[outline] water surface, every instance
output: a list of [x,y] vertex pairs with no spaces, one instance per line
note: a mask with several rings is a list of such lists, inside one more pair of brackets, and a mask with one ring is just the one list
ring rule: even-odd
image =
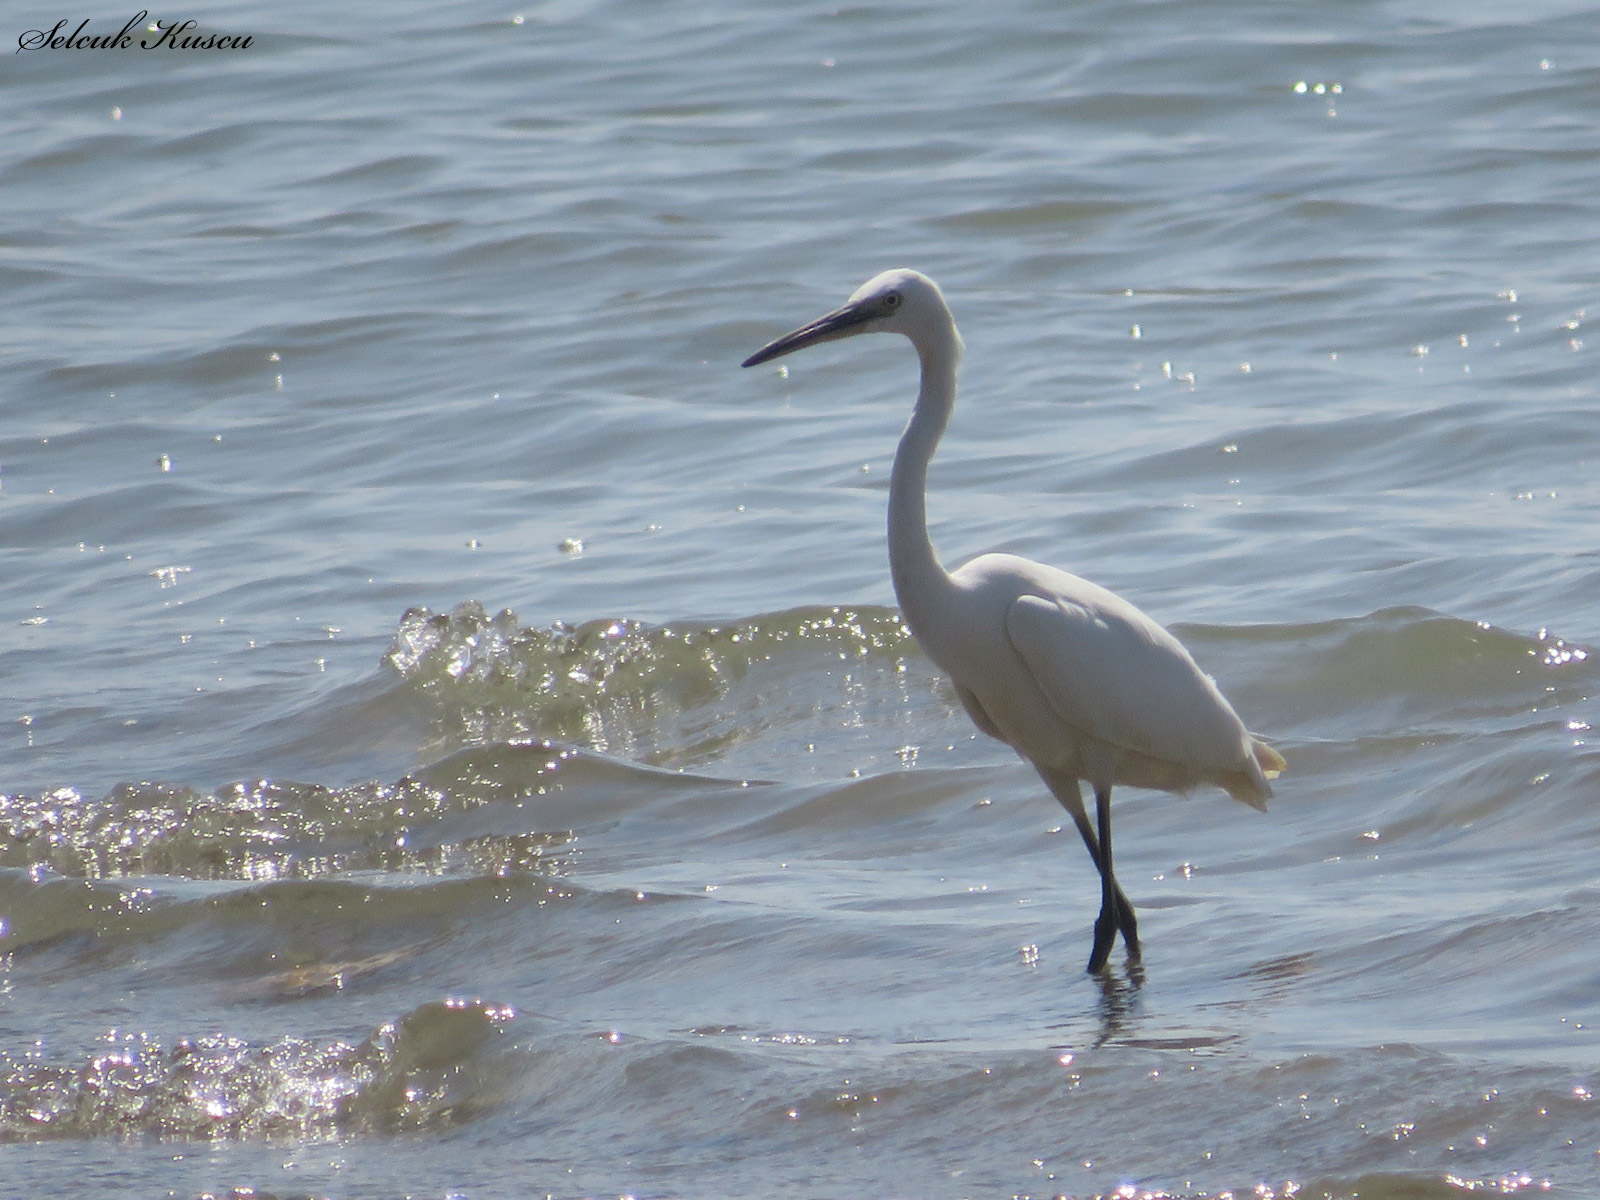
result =
[[[244,52],[36,51],[7,55],[0,96],[11,133],[0,153],[0,564],[0,1174],[6,1194],[576,1197],[1453,1196],[1465,1190],[1581,1197],[1600,1187],[1598,913],[1600,415],[1593,401],[1600,39],[1586,5],[1359,3],[1313,11],[1240,2],[738,6],[558,0],[528,8],[213,4],[203,28],[254,38]],[[1214,794],[1118,793],[1118,862],[1147,944],[1143,969],[1083,975],[1098,887],[1085,853],[1026,765],[977,733],[899,622],[883,556],[887,468],[915,386],[905,344],[870,338],[740,372],[743,357],[895,264],[940,280],[968,342],[963,399],[931,476],[933,533],[948,561],[996,548],[1046,559],[1118,590],[1174,629],[1290,766],[1265,816]],[[65,14],[29,4],[7,11],[4,44]]]

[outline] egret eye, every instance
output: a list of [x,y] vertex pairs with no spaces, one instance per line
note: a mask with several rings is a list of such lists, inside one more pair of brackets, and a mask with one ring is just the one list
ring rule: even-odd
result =
[[901,294],[895,291],[891,291],[886,294],[883,299],[884,308],[893,309],[899,306],[901,299]]

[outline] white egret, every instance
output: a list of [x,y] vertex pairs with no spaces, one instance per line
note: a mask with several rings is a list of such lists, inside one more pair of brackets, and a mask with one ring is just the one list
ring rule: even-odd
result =
[[[1110,801],[1114,784],[1183,792],[1202,784],[1218,785],[1236,799],[1261,809],[1285,760],[1249,733],[1213,681],[1168,631],[1125,599],[1075,575],[1010,554],[986,553],[947,573],[926,531],[926,471],[953,409],[962,342],[939,286],[919,272],[896,268],[868,280],[842,307],[766,345],[743,363],[746,368],[818,343],[865,333],[900,333],[912,341],[921,362],[920,394],[895,454],[888,505],[888,547],[893,584],[906,623],[929,658],[953,680],[958,697],[980,730],[1007,743],[1031,763],[1074,822],[1100,874],[1102,898],[1088,971],[1103,970],[1120,930],[1131,961],[1140,955],[1135,915],[1113,871]],[[1098,833],[1086,814],[1080,780],[1094,788]]]

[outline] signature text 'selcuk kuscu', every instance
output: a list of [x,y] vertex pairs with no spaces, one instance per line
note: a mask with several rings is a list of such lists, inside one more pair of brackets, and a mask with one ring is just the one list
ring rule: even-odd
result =
[[253,40],[251,35],[230,35],[218,33],[194,34],[195,20],[164,22],[157,20],[146,27],[141,27],[150,14],[143,9],[114,34],[88,34],[90,19],[84,18],[70,33],[66,32],[71,18],[63,18],[48,30],[30,30],[19,36],[17,51],[43,49],[131,49],[135,44],[144,49],[168,48],[177,49],[247,49]]

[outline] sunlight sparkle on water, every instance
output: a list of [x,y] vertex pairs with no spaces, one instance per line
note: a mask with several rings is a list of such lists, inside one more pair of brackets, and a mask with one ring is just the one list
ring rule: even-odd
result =
[[1444,1177],[1445,1184],[1470,1192],[1486,1192],[1507,1195],[1531,1188],[1548,1191],[1553,1185],[1550,1179],[1535,1180],[1527,1173],[1520,1174],[1503,1176],[1496,1179],[1470,1179],[1448,1174]]

